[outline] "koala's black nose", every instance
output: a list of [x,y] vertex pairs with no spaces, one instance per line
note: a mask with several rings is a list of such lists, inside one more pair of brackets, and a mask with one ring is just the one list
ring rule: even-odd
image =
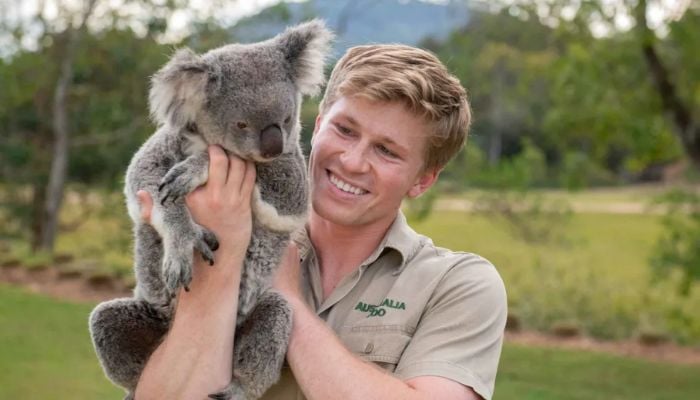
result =
[[279,156],[283,150],[283,137],[282,132],[279,126],[274,124],[262,129],[260,141],[260,152],[263,157],[268,158]]

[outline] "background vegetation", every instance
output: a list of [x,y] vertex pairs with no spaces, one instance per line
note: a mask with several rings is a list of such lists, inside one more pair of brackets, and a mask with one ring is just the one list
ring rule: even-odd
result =
[[[496,264],[508,287],[511,315],[522,327],[544,331],[567,329],[604,339],[629,339],[652,336],[690,346],[700,346],[700,92],[700,5],[697,1],[627,0],[544,0],[472,1],[429,6],[468,11],[465,23],[450,25],[450,30],[412,43],[433,51],[459,77],[469,92],[475,116],[467,147],[443,171],[439,187],[405,207],[416,229],[442,246],[479,253]],[[140,0],[65,2],[58,0],[37,0],[35,9],[19,7],[20,2],[0,0],[0,265],[42,269],[56,265],[67,273],[132,283],[130,225],[120,192],[126,167],[135,150],[154,130],[147,113],[148,78],[166,61],[176,47],[189,46],[199,53],[228,42],[249,39],[253,28],[266,37],[299,20],[334,11],[329,24],[343,35],[365,26],[357,22],[370,15],[374,22],[401,19],[403,7],[417,2],[331,2],[311,0],[301,5],[281,3],[234,23],[216,13],[225,1],[201,8],[185,0],[144,1]],[[0,319],[2,347],[13,350],[0,356],[0,373],[15,385],[0,384],[0,397],[47,397],[21,375],[33,367],[43,374],[62,376],[69,386],[73,376],[98,377],[81,320],[89,308],[27,297],[13,290],[1,288]],[[503,370],[511,384],[500,385],[504,399],[526,392],[525,398],[578,398],[571,391],[548,386],[559,369],[580,373],[580,379],[568,383],[610,398],[682,398],[699,387],[686,378],[698,370],[649,365],[587,355],[550,353],[508,346]],[[316,114],[318,99],[309,99],[302,111],[306,147]],[[615,376],[618,389],[607,388],[596,370],[602,362],[625,372]],[[65,349],[36,344],[48,330],[65,342]],[[89,385],[81,388],[91,398],[114,395],[107,388]],[[21,315],[56,307],[42,322],[22,320]],[[522,362],[533,358],[549,360],[523,374]],[[187,14],[186,30],[173,21]],[[64,312],[73,325],[60,327]],[[60,362],[39,363],[44,354]]]

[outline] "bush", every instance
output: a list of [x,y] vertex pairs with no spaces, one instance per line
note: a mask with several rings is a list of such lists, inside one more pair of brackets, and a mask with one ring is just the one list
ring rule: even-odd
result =
[[680,272],[681,278],[677,289],[680,294],[687,296],[690,292],[694,281],[700,280],[700,195],[695,192],[680,189],[669,192],[657,199],[656,203],[666,205],[668,210],[662,222],[665,229],[664,233],[657,243],[651,262],[652,267],[657,276],[661,275],[668,276],[669,272],[676,270]]

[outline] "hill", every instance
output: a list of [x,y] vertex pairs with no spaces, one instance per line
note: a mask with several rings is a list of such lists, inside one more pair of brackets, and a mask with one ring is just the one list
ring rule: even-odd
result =
[[339,56],[349,47],[360,44],[375,43],[400,43],[414,45],[427,38],[439,40],[446,38],[449,33],[466,25],[469,20],[468,2],[450,0],[437,3],[435,2],[396,0],[349,0],[343,1],[321,0],[311,0],[303,2],[282,2],[264,9],[256,15],[242,19],[230,29],[231,36],[237,41],[250,42],[266,39],[281,31],[286,27],[316,17],[323,18],[338,36],[334,48],[335,56]]

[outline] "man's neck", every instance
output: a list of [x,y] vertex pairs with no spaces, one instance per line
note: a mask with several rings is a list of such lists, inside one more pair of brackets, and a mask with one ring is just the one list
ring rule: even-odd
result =
[[323,218],[312,211],[309,220],[309,235],[318,260],[324,288],[324,297],[326,297],[339,282],[344,277],[352,272],[375,251],[393,222],[394,218],[368,225],[348,226],[336,224]]

